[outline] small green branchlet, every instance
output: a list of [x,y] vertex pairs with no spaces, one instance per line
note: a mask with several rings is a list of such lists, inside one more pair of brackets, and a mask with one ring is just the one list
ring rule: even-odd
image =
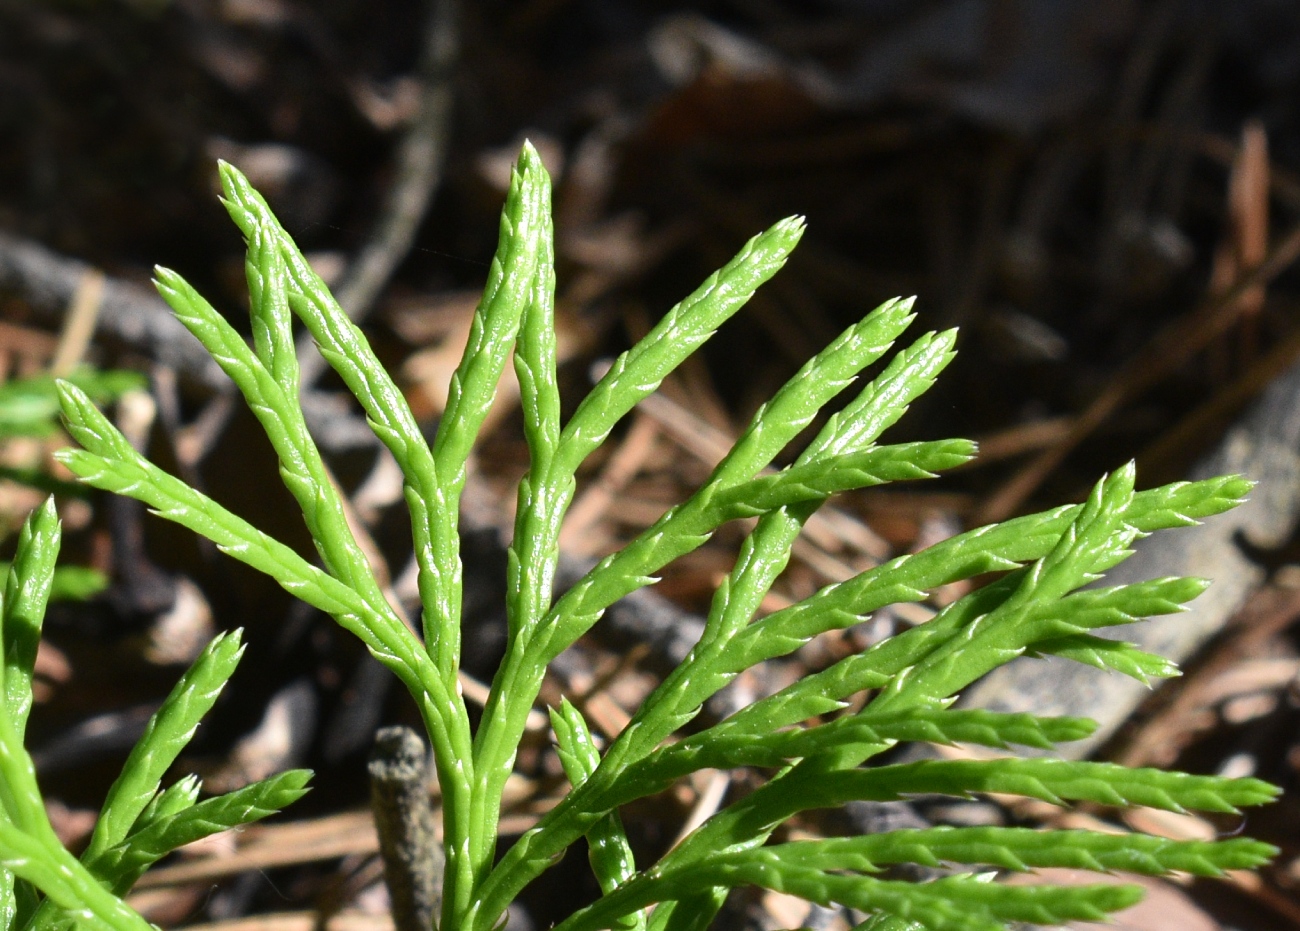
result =
[[[550,182],[534,150],[524,146],[503,212],[499,246],[434,443],[427,445],[400,391],[261,198],[233,166],[221,166],[225,205],[247,240],[253,340],[251,346],[177,274],[159,269],[158,289],[240,389],[268,435],[319,552],[315,564],[140,457],[76,386],[61,387],[67,429],[83,448],[59,456],[86,483],[142,500],[161,515],[203,535],[351,630],[408,688],[425,721],[443,794],[446,869],[439,926],[447,931],[493,931],[516,896],[582,837],[603,896],[560,924],[562,931],[683,931],[708,927],[731,888],[758,886],[865,912],[873,926],[968,931],[1101,919],[1141,897],[1135,885],[1012,885],[990,882],[992,872],[1048,867],[1209,876],[1261,866],[1277,851],[1249,838],[1187,843],[1137,834],[952,827],[779,843],[777,828],[802,811],[925,794],[1003,793],[1052,802],[1229,812],[1271,801],[1277,790],[1263,782],[1016,756],[871,764],[882,753],[908,741],[1043,749],[1090,734],[1092,721],[952,708],[959,692],[992,669],[1022,654],[1060,656],[1145,680],[1176,673],[1168,661],[1092,632],[1179,610],[1205,587],[1199,580],[1167,579],[1111,588],[1088,587],[1127,555],[1136,537],[1221,513],[1242,501],[1250,483],[1230,477],[1136,492],[1131,466],[1103,479],[1084,503],[972,530],[825,588],[803,601],[758,619],[759,605],[787,564],[803,525],[834,492],[932,476],[975,455],[965,440],[883,445],[878,440],[952,360],[954,333],[928,334],[902,350],[832,415],[822,410],[890,349],[913,319],[910,301],[889,301],[843,333],[764,405],[702,487],[557,597],[554,591],[560,530],[582,463],[626,416],[781,267],[804,231],[801,218],[786,219],[755,238],[612,365],[567,421],[562,423],[556,373]],[[235,637],[216,640],[176,688],[112,790],[89,850],[77,862],[53,840],[21,741],[38,598],[5,596],[5,715],[0,721],[0,863],[6,929],[88,917],[114,930],[146,927],[119,899],[152,861],[211,826],[259,817],[302,793],[302,774],[290,773],[202,803],[190,781],[162,789],[159,781],[239,655]],[[736,518],[755,519],[732,571],[718,588],[698,644],[602,750],[579,710],[567,702],[551,711],[557,750],[572,790],[498,858],[496,833],[504,788],[548,663],[596,624],[606,609]],[[530,466],[521,483],[508,571],[508,644],[477,732],[458,693],[461,587],[457,514],[470,453],[506,364],[518,373]],[[423,609],[421,641],[393,610],[359,547],[298,406],[294,319],[310,332],[404,473]],[[926,622],[851,656],[678,741],[668,740],[741,672],[896,603],[922,601],[939,585],[997,575]],[[757,790],[724,806],[655,863],[637,863],[617,810],[702,769],[756,768],[768,776]],[[46,578],[53,559],[37,557],[56,530],[50,508],[35,516],[10,582]],[[952,876],[923,884],[881,877],[888,865],[955,866]],[[820,430],[782,469],[771,466],[820,417]]]
[[124,904],[123,897],[149,866],[182,845],[270,815],[304,795],[309,772],[294,769],[225,795],[198,802],[198,781],[189,776],[163,789],[163,777],[193,736],[198,725],[234,671],[243,650],[238,631],[216,637],[198,657],[152,718],[109,792],[86,850],[77,859],[62,846],[47,818],[31,759],[21,741],[31,703],[32,670],[60,543],[60,527],[50,500],[25,523],[8,577],[0,617],[3,628],[3,704],[0,708],[0,924],[5,931],[108,928],[114,931],[142,931],[152,926]]

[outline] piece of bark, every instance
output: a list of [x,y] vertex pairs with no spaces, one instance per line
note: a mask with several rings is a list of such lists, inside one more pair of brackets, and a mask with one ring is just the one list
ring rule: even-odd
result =
[[371,781],[371,797],[396,931],[428,931],[440,909],[443,865],[443,853],[437,843],[429,794],[430,768],[429,754],[422,739],[408,726],[391,726],[378,730],[368,767]]

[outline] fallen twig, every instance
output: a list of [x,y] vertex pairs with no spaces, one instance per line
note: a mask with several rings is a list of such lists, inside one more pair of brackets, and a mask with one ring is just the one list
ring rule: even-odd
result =
[[429,795],[430,767],[428,750],[414,730],[403,726],[383,727],[377,734],[368,766],[371,783],[371,797],[390,896],[394,921],[398,931],[427,931],[440,910],[443,860],[441,848],[436,842],[433,817]]
[[[182,374],[186,380],[213,392],[223,389],[230,381],[201,345],[172,314],[166,304],[152,292],[140,286],[107,276],[104,281],[96,331],[103,338],[142,353]],[[22,296],[38,320],[52,327],[61,327],[70,301],[87,275],[96,273],[87,263],[58,254],[33,241],[0,232],[0,289],[16,292]]]

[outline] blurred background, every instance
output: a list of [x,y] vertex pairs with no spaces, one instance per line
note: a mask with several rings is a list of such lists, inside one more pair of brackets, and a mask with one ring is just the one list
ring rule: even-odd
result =
[[[537,146],[555,181],[561,376],[567,404],[577,403],[593,375],[760,230],[790,213],[808,217],[808,233],[789,264],[589,462],[563,541],[575,567],[625,542],[699,482],[760,404],[818,349],[887,298],[917,295],[913,332],[960,327],[958,360],[890,435],[891,440],[971,436],[983,447],[978,464],[926,484],[844,496],[805,540],[768,609],[972,526],[1080,498],[1101,473],[1136,458],[1142,486],[1184,479],[1246,446],[1281,450],[1255,463],[1270,524],[1204,542],[1195,572],[1238,579],[1177,689],[1111,715],[1117,734],[1099,753],[1127,762],[1261,776],[1291,788],[1300,759],[1297,511],[1300,294],[1300,8],[1285,0],[740,0],[690,3],[575,0],[0,0],[0,512],[9,535],[45,493],[60,495],[69,598],[52,609],[30,742],[61,833],[75,846],[149,713],[215,630],[245,626],[249,655],[184,764],[217,790],[300,764],[318,769],[315,793],[281,821],[184,855],[132,901],[165,927],[385,929],[384,894],[366,821],[364,759],[376,724],[416,718],[408,701],[355,642],[260,578],[134,505],[71,488],[49,454],[68,439],[55,427],[48,374],[77,374],[150,457],[307,554],[311,545],[253,420],[147,286],[154,264],[175,268],[247,332],[242,241],[217,200],[216,159],[246,171],[376,346],[432,433],[492,254],[510,166],[525,138]],[[667,572],[653,604],[631,607],[558,662],[542,698],[571,694],[611,734],[681,650],[742,536],[733,527]],[[503,384],[465,504],[469,675],[489,681],[503,636],[497,606],[515,483],[527,463],[513,387]],[[400,597],[413,597],[398,479],[338,380],[303,346],[311,423]],[[1152,888],[1153,909],[1131,928],[1282,928],[1300,925],[1295,800],[1246,826],[1286,852],[1263,880]],[[930,615],[956,590],[810,646],[744,685],[756,695]],[[564,786],[540,729],[523,751],[505,834],[522,831]],[[628,819],[641,851],[661,851],[719,787],[699,783]],[[573,855],[556,880],[517,908],[516,926],[543,928],[593,888]],[[727,911],[734,927],[836,926],[849,920],[755,893]],[[1047,816],[981,802],[916,817],[1034,823]],[[1161,825],[1197,836],[1240,825]],[[742,773],[720,791],[745,791]]]

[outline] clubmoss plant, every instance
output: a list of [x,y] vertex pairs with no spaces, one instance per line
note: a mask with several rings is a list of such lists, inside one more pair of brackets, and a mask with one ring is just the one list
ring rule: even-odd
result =
[[[859,910],[877,924],[963,931],[1100,919],[1141,897],[1134,885],[1007,885],[989,881],[992,871],[1058,866],[1159,875],[1175,871],[1211,876],[1261,865],[1275,850],[1257,841],[1179,842],[1136,834],[947,827],[774,843],[776,829],[799,812],[922,793],[1019,795],[1053,802],[1232,812],[1273,799],[1276,789],[1264,783],[1041,757],[865,764],[906,741],[1046,748],[1090,734],[1092,721],[954,709],[960,691],[995,667],[1025,653],[1063,657],[1144,679],[1176,672],[1166,660],[1091,631],[1177,611],[1207,584],[1194,579],[1165,579],[1112,588],[1086,587],[1127,556],[1135,538],[1231,509],[1250,487],[1231,477],[1135,492],[1131,466],[1103,479],[1084,503],[973,530],[823,589],[802,602],[756,619],[760,603],[784,568],[803,524],[834,492],[926,477],[969,460],[975,447],[963,439],[879,446],[878,439],[933,382],[953,356],[954,333],[928,334],[893,356],[883,370],[829,417],[786,467],[767,470],[864,368],[882,358],[912,319],[911,301],[891,300],[847,330],[764,405],[702,487],[557,597],[554,591],[560,529],[579,467],[624,417],[780,268],[804,231],[801,218],[786,219],[758,236],[618,359],[564,424],[556,380],[550,182],[535,152],[524,146],[503,213],[499,246],[437,434],[427,445],[401,393],[261,198],[233,166],[221,166],[225,205],[247,240],[252,345],[177,274],[159,269],[158,290],[231,377],[266,430],[318,550],[314,563],[140,457],[80,390],[62,388],[67,427],[83,447],[60,458],[91,485],[134,497],[263,572],[361,638],[410,691],[427,727],[443,794],[446,870],[440,926],[447,931],[494,931],[518,894],[584,836],[603,896],[558,925],[562,931],[683,931],[708,927],[731,888],[753,885]],[[548,664],[597,623],[605,610],[732,519],[757,519],[728,577],[719,585],[699,643],[602,751],[579,710],[567,702],[551,711],[557,748],[573,789],[507,850],[498,851],[497,826],[505,785]],[[457,512],[470,452],[504,367],[514,359],[532,465],[521,482],[508,571],[508,644],[477,732],[458,689],[461,593]],[[305,325],[404,472],[423,607],[421,640],[394,611],[357,544],[296,400],[295,317]],[[154,804],[155,776],[84,857],[77,886],[64,879],[31,783],[5,779],[4,863],[49,896],[59,914],[92,913],[113,928],[139,928],[114,897],[143,858],[114,853],[193,797],[165,791]],[[670,741],[736,674],[895,603],[920,601],[938,586],[991,573],[1000,576],[920,624],[683,738]],[[721,809],[656,863],[636,863],[619,819],[619,808],[703,768],[753,767],[768,776],[760,788]],[[905,863],[958,868],[951,876],[923,884],[881,877],[885,866]],[[18,758],[17,735],[4,731],[7,766]],[[24,852],[35,847],[53,858],[39,870]]]
[[151,719],[108,794],[88,846],[78,860],[63,847],[50,824],[23,739],[32,700],[32,677],[44,613],[54,580],[54,564],[61,544],[59,523],[51,499],[30,517],[21,533],[14,561],[8,570],[0,616],[3,627],[0,696],[0,928],[9,929],[106,928],[115,931],[137,931],[151,926],[123,903],[122,898],[152,864],[180,846],[229,828],[261,819],[303,796],[309,772],[292,770],[225,795],[198,801],[200,783],[191,775],[162,788],[162,780],[233,673],[243,651],[238,631],[216,637],[195,661]]
[[[199,780],[189,776],[162,789],[162,780],[235,669],[243,650],[238,631],[219,636],[204,650],[151,719],[105,801],[89,845],[78,861],[61,845],[50,823],[23,740],[32,703],[32,679],[45,611],[50,600],[88,597],[107,583],[98,572],[78,567],[55,567],[62,536],[52,500],[47,500],[22,526],[13,561],[0,564],[5,581],[0,599],[0,904],[0,930],[107,927],[117,929],[148,927],[120,899],[149,866],[176,848],[225,829],[258,820],[302,796],[309,772],[289,771],[227,795],[198,802]],[[10,381],[0,388],[0,441],[14,437],[42,438],[56,432],[59,400],[54,377],[44,375]],[[83,369],[66,380],[87,396],[107,402],[145,383],[137,373]],[[0,478],[67,493],[69,485],[42,472],[0,467]]]

